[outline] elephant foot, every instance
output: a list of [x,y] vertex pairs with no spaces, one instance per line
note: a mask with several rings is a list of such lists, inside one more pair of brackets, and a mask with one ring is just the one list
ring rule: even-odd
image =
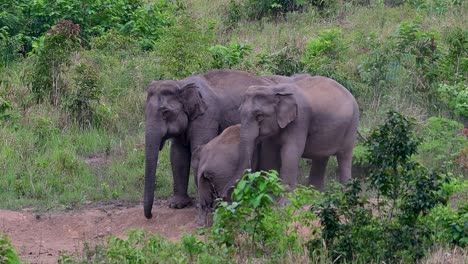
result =
[[192,202],[190,198],[187,195],[183,196],[177,195],[173,195],[169,200],[169,207],[175,209],[181,209],[186,207],[192,204]]

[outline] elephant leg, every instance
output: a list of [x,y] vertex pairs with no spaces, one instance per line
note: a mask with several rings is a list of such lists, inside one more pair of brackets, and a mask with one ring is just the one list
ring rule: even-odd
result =
[[352,178],[351,172],[352,168],[352,156],[353,150],[351,147],[350,149],[337,153],[337,158],[339,170],[340,178],[340,182],[343,184],[347,184]]
[[330,157],[321,157],[319,158],[313,158],[311,161],[311,166],[308,180],[309,184],[315,186],[315,188],[319,190],[323,190],[324,184],[325,174],[326,168],[329,158]]
[[281,167],[281,157],[279,149],[281,148],[272,140],[267,139],[260,143],[260,147],[258,150],[258,164],[255,168],[258,170],[275,170],[279,172]]
[[171,145],[170,154],[171,165],[173,174],[173,195],[169,201],[169,207],[178,209],[183,208],[191,204],[191,200],[187,193],[188,183],[190,171],[190,164],[191,156],[189,147],[184,145],[181,139],[177,138],[174,138]]
[[207,224],[207,217],[211,209],[213,202],[213,198],[212,191],[210,183],[206,178],[202,177],[201,176],[199,183],[198,189],[199,199],[199,212],[198,225],[201,226],[206,226]]
[[290,191],[294,190],[296,186],[297,182],[298,169],[300,157],[301,157],[301,153],[296,147],[289,145],[284,145],[281,149],[280,156],[281,154],[281,163],[280,176],[284,184],[288,186]]

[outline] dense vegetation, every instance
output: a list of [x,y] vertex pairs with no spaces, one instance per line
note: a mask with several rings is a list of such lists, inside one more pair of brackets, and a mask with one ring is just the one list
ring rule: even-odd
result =
[[[249,219],[252,212],[242,209],[233,223],[221,220],[233,209],[224,204],[217,216],[219,220],[211,232],[218,232],[214,239],[202,242],[193,236],[188,236],[175,246],[164,240],[137,231],[126,240],[112,239],[107,249],[96,252],[97,261],[105,257],[120,263],[112,256],[148,256],[140,262],[151,261],[156,249],[168,258],[180,256],[181,262],[228,259],[227,254],[235,254],[239,257],[269,259],[285,251],[286,257],[325,261],[331,258],[350,261],[419,259],[433,245],[467,245],[466,176],[468,168],[468,33],[466,1],[420,0],[223,0],[219,1],[119,0],[88,1],[68,0],[7,0],[0,3],[0,171],[0,208],[17,208],[28,206],[59,209],[78,206],[85,201],[116,200],[141,201],[143,186],[143,108],[146,85],[153,79],[178,78],[216,68],[234,68],[261,74],[269,73],[288,75],[303,72],[331,77],[345,85],[357,98],[361,111],[360,131],[369,141],[361,140],[355,150],[354,174],[364,185],[355,183],[344,190],[330,183],[330,192],[322,194],[304,190],[292,207],[314,199],[314,209],[306,218],[319,217],[324,225],[303,241],[294,236],[291,241],[270,239],[287,237],[288,224],[298,220],[291,215],[299,207],[273,211],[267,200],[257,204],[255,214],[264,218]],[[160,157],[156,196],[163,198],[171,194],[171,181],[167,146]],[[243,236],[234,238],[228,233],[218,233],[233,229],[246,231]],[[335,167],[331,166],[328,179],[333,180]],[[387,116],[388,110],[403,113]],[[239,238],[245,247],[236,247]],[[409,142],[396,147],[393,142]],[[247,194],[247,202],[257,194]],[[239,194],[239,207],[244,196]]]

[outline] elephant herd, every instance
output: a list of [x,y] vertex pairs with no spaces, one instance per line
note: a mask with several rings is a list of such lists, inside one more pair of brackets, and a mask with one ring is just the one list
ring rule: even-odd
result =
[[155,188],[155,176],[157,168],[159,152],[167,139],[171,139],[170,158],[173,176],[174,190],[169,202],[170,208],[183,208],[191,203],[187,191],[190,171],[192,167],[198,189],[199,199],[199,224],[203,225],[214,201],[218,197],[229,200],[233,187],[248,167],[254,170],[277,170],[283,183],[292,191],[296,185],[300,158],[312,159],[312,164],[308,179],[310,183],[319,189],[323,188],[326,165],[330,156],[337,156],[341,184],[347,182],[351,177],[352,153],[357,132],[359,113],[358,105],[350,92],[336,81],[325,77],[300,74],[289,77],[276,75],[257,76],[246,72],[234,70],[215,70],[202,74],[194,75],[178,81],[172,80],[152,81],[148,87],[145,108],[145,170],[144,213],[147,219],[152,217],[152,210]]

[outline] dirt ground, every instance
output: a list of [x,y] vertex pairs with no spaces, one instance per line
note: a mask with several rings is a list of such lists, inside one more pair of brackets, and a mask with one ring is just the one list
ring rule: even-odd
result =
[[158,233],[173,241],[180,239],[184,233],[192,232],[197,229],[196,218],[196,210],[194,206],[178,210],[168,208],[165,201],[157,201],[153,207],[153,218],[149,220],[144,217],[142,205],[115,203],[104,205],[88,205],[78,210],[57,212],[37,213],[27,210],[18,211],[0,210],[0,232],[7,235],[19,254],[21,260],[27,263],[57,263],[57,259],[65,252],[69,255],[81,253],[85,242],[91,245],[104,240],[110,235],[121,235],[131,228],[142,228],[153,233]]

